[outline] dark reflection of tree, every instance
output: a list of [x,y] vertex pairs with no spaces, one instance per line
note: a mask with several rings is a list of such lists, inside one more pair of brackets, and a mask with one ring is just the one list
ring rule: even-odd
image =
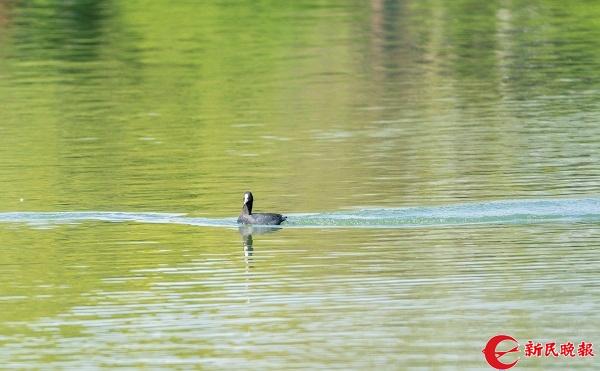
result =
[[2,40],[3,29],[8,25],[9,21],[9,13],[11,5],[11,1],[0,1],[0,43]]
[[[115,119],[129,113],[131,106],[123,103],[138,101],[131,91],[142,91],[136,87],[141,83],[140,73],[139,38],[118,18],[120,7],[113,1],[78,0],[74,1],[32,1],[16,2],[11,10],[11,55],[16,62],[11,77],[17,93],[21,95],[19,100],[35,106],[50,107],[52,114],[36,122],[39,131],[56,137],[46,139],[56,143],[58,162],[69,165],[54,168],[56,179],[53,183],[59,188],[57,194],[80,194],[79,201],[83,201],[84,190],[101,190],[102,198],[109,197],[113,189],[121,187],[118,177],[105,173],[86,173],[84,169],[100,169],[108,163],[128,163],[113,149],[123,141],[127,128]],[[87,155],[87,148],[102,142],[94,156]],[[91,142],[77,141],[81,138],[96,140]],[[59,130],[48,130],[55,125]]]
[[[600,59],[600,29],[596,21],[600,15],[600,8],[590,2],[576,6],[565,6],[561,2],[530,1],[517,3],[511,6],[510,17],[507,21],[507,32],[506,37],[510,39],[509,59],[505,63],[507,67],[508,87],[512,96],[519,100],[528,100],[546,95],[553,95],[559,99],[546,99],[538,103],[547,106],[539,111],[547,113],[580,112],[596,105],[597,101],[597,94],[577,94],[580,92],[594,90],[600,81],[600,70],[598,66]],[[562,95],[577,95],[577,99],[558,98]]]
[[34,73],[48,77],[56,77],[60,84],[73,84],[79,87],[94,84],[95,88],[100,83],[110,83],[114,74],[121,72],[121,78],[126,78],[136,71],[139,65],[136,61],[137,48],[134,43],[140,39],[121,26],[115,19],[119,8],[111,1],[78,0],[66,2],[62,1],[54,2],[37,1],[17,2],[11,13],[15,26],[12,35],[15,57],[21,61],[42,61],[51,63],[30,69],[29,73]]
[[98,57],[98,47],[101,43],[103,32],[103,24],[107,17],[110,8],[108,2],[100,1],[82,0],[84,1],[56,2],[35,1],[19,2],[13,12],[18,23],[14,37],[17,49],[21,49],[20,56],[29,59],[39,58],[61,60],[92,60]]
[[452,46],[452,51],[456,59],[453,65],[458,78],[476,79],[484,81],[493,80],[497,73],[496,59],[497,45],[496,29],[497,24],[496,14],[499,6],[495,1],[484,2],[473,0],[465,0],[448,3],[447,10],[447,17],[449,18],[447,40]]
[[[75,105],[79,106],[79,112],[92,98],[97,104],[101,97],[106,103],[114,98],[114,89],[107,89],[105,85],[124,80],[130,82],[138,69],[135,43],[139,38],[121,27],[119,23],[114,21],[118,7],[111,1],[78,0],[80,1],[54,2],[36,1],[17,2],[11,13],[15,26],[12,34],[13,56],[21,62],[38,62],[35,68],[25,68],[18,72],[18,77],[25,78],[28,84],[43,79],[44,82],[55,81],[59,89],[64,88],[60,97],[64,100],[74,99],[74,102],[66,101],[60,107],[67,110]],[[113,92],[105,97],[100,95],[103,90]],[[15,83],[19,83],[24,79],[16,79]]]
[[371,5],[371,20],[369,37],[368,41],[370,46],[368,54],[372,77],[381,84],[382,92],[386,100],[399,98],[411,94],[410,90],[404,85],[396,82],[410,80],[414,72],[415,62],[418,58],[414,48],[415,44],[409,23],[410,15],[405,1],[397,0],[372,0]]

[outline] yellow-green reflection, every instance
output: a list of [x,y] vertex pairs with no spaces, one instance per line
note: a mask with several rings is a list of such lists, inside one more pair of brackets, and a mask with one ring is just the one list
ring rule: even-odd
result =
[[[316,1],[169,2],[165,1],[6,1],[0,5],[0,211],[67,211],[90,210],[180,212],[206,216],[234,216],[239,210],[242,191],[253,190],[259,211],[322,212],[353,207],[443,204],[467,200],[597,196],[600,176],[598,109],[600,6],[591,2],[525,1]],[[594,340],[592,330],[597,328],[597,235],[594,223],[401,230],[285,230],[253,237],[253,254],[245,253],[242,238],[236,230],[135,223],[117,224],[90,222],[43,229],[17,224],[0,224],[0,359],[5,367],[19,366],[27,368],[178,365],[329,368],[434,367],[482,368],[481,348],[488,336],[504,331],[522,339],[554,337],[559,341]],[[590,363],[543,363],[538,367],[590,368]]]

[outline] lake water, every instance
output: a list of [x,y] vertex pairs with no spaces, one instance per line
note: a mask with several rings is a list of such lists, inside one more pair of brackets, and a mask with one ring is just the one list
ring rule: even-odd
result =
[[[525,342],[592,342],[600,353],[600,28],[600,6],[594,2],[520,1],[335,1],[98,2],[86,1],[0,1],[0,367],[15,369],[177,368],[242,369],[490,369],[481,352],[489,338],[502,332]],[[238,228],[235,223],[245,190],[253,190],[256,210],[284,212],[290,221],[280,229]],[[598,369],[597,357],[521,358],[515,369]]]

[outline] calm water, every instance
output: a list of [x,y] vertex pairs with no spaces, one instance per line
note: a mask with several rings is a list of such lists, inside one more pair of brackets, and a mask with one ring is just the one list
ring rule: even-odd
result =
[[[315,369],[490,369],[480,351],[491,336],[505,332],[521,341],[592,342],[600,354],[600,49],[600,5],[593,2],[523,1],[303,1],[125,2],[74,1],[3,1],[0,9],[0,366],[15,369],[148,368]],[[291,222],[279,230],[238,229],[234,222],[245,190],[253,190],[256,210],[285,212]],[[599,369],[596,358],[522,359],[515,369]]]

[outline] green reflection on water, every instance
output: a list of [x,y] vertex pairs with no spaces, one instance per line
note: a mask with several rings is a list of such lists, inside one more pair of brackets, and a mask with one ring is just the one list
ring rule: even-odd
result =
[[[309,211],[353,205],[441,203],[458,199],[484,199],[597,192],[592,183],[598,178],[595,125],[597,72],[595,53],[599,32],[583,13],[597,11],[596,7],[569,6],[559,18],[552,2],[504,4],[490,3],[375,2],[371,5],[327,2],[316,8],[309,3],[279,4],[182,3],[173,8],[157,2],[143,7],[138,3],[75,3],[68,5],[39,3],[28,6],[6,5],[2,54],[1,113],[3,194],[0,201],[6,210],[103,209],[137,209],[234,215],[238,206],[232,201],[242,190],[253,188],[259,194],[276,194],[293,211]],[[587,22],[570,32],[564,29],[562,17]],[[275,206],[276,199],[263,198],[267,206]]]
[[[1,339],[5,347],[1,355],[14,364],[24,361],[23,355],[28,353],[30,362],[50,362],[56,365],[151,365],[153,359],[172,364],[212,366],[217,359],[225,365],[282,367],[291,363],[305,367],[342,364],[358,367],[401,364],[442,366],[446,362],[436,345],[444,344],[444,354],[463,354],[459,362],[476,367],[480,361],[479,348],[489,334],[505,331],[520,337],[593,338],[598,318],[588,310],[598,302],[590,293],[600,260],[585,245],[599,237],[592,225],[566,226],[562,225],[437,229],[315,231],[287,230],[254,236],[252,255],[243,253],[243,242],[237,231],[179,226],[87,223],[44,230],[19,229],[2,231],[3,248],[1,253],[3,290],[1,335],[19,335]],[[555,326],[558,315],[569,325]],[[543,312],[532,309],[542,305]]]
[[[462,201],[554,197],[597,196],[600,178],[598,109],[600,6],[592,2],[522,1],[319,1],[166,2],[18,1],[0,2],[0,211],[78,211],[83,210],[177,212],[214,217],[237,215],[243,190],[254,191],[257,210],[289,212],[325,212],[364,206],[442,205]],[[597,257],[592,247],[598,244],[594,223],[389,231],[385,230],[286,230],[254,238],[255,254],[246,258],[238,231],[164,225],[87,223],[42,229],[0,224],[0,340],[7,365],[147,365],[156,362],[236,366],[252,359],[254,368],[295,363],[310,368],[341,363],[358,368],[406,365],[433,367],[459,361],[451,355],[441,359],[433,344],[471,350],[459,366],[481,367],[480,351],[487,336],[504,330],[523,339],[535,337],[594,341],[590,328],[597,328]],[[555,367],[586,368],[586,363],[559,364]],[[549,317],[530,311],[544,305]],[[556,327],[556,317],[565,318],[568,325]],[[76,354],[89,356],[87,364]]]

